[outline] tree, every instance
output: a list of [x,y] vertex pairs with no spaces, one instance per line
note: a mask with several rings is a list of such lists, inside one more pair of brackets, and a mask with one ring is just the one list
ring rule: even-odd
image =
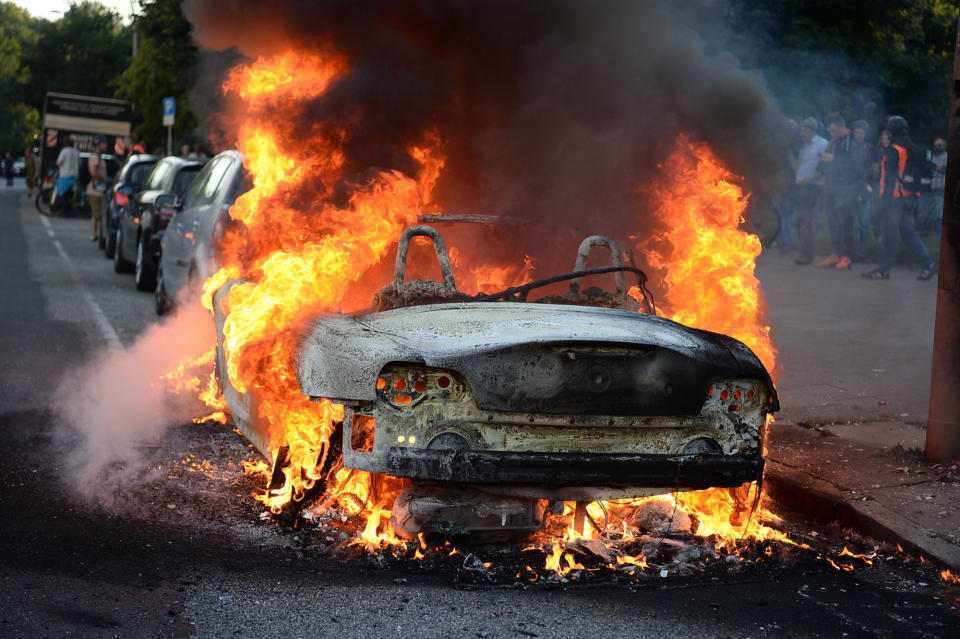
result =
[[878,126],[884,114],[898,113],[908,118],[919,142],[945,133],[949,114],[950,84],[958,14],[956,3],[945,0],[867,0],[855,3],[844,3],[833,0],[797,0],[779,3],[758,3],[747,0],[731,0],[727,14],[734,36],[729,40],[744,64],[761,70],[772,94],[779,100],[785,113],[793,117],[816,116],[822,118],[827,111],[838,111],[848,118],[866,118]]
[[176,98],[177,110],[173,134],[175,138],[182,140],[194,133],[195,121],[189,105],[188,93],[191,87],[193,70],[197,52],[190,35],[190,25],[182,13],[182,0],[157,0],[143,3],[141,13],[133,24],[139,36],[138,54],[116,82],[116,97],[135,102],[138,119],[133,130],[137,136],[151,145],[160,145],[167,137],[162,121],[162,98],[172,96]]
[[11,3],[0,3],[0,104],[5,105],[0,111],[0,150],[18,153],[28,146],[39,129],[39,112],[36,108],[23,103],[25,91],[31,80],[31,70],[23,63],[24,49],[30,47],[37,39],[37,22],[26,11]]
[[38,22],[39,37],[34,45],[25,51],[23,63],[32,71],[32,78],[24,102],[41,108],[46,92],[51,91],[108,97],[113,93],[112,82],[129,65],[131,36],[129,28],[124,26],[118,14],[98,3],[85,0],[78,4],[72,4],[60,20]]

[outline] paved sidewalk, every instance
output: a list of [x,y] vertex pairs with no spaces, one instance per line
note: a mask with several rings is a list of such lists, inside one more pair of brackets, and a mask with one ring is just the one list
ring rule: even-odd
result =
[[873,265],[855,265],[851,272],[796,266],[790,258],[768,250],[758,261],[758,272],[769,307],[769,316],[778,357],[775,373],[782,406],[771,432],[766,480],[774,499],[801,507],[822,521],[835,521],[873,537],[900,544],[907,550],[960,572],[960,462],[936,466],[924,460],[925,424],[928,412],[937,281],[920,282],[915,279],[918,268],[894,268],[890,281],[871,281],[859,276]]

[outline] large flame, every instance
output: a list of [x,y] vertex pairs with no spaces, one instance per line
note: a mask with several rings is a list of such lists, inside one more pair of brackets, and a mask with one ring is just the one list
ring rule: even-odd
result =
[[[223,331],[228,377],[240,392],[255,392],[259,398],[257,418],[269,425],[271,453],[287,447],[284,485],[259,497],[275,513],[326,478],[320,475],[336,421],[342,420],[342,407],[325,402],[314,403],[300,393],[293,366],[298,335],[296,330],[318,313],[337,310],[346,292],[367,268],[378,263],[403,228],[415,222],[429,205],[431,190],[442,164],[436,137],[424,134],[424,147],[409,149],[421,168],[417,179],[394,171],[379,171],[360,184],[349,185],[350,192],[339,205],[334,203],[333,191],[348,177],[343,174],[343,146],[350,133],[316,121],[309,132],[296,129],[286,117],[293,107],[322,95],[347,68],[342,58],[290,53],[236,68],[224,87],[242,100],[244,113],[238,128],[238,149],[244,154],[254,185],[231,209],[231,217],[239,225],[224,236],[219,254],[221,269],[205,284],[205,303],[210,309],[212,293],[229,279],[246,280],[232,289],[226,299],[227,317]],[[354,473],[349,486],[329,487],[334,492],[345,490],[365,494],[370,478]],[[302,197],[308,184],[310,197]]]
[[[420,166],[416,177],[387,170],[368,173],[361,181],[345,174],[344,146],[351,132],[323,121],[311,122],[308,131],[295,123],[296,106],[319,97],[350,69],[346,59],[290,53],[236,68],[224,87],[243,104],[237,147],[245,156],[254,186],[230,210],[237,224],[222,237],[218,272],[205,283],[204,304],[211,308],[211,294],[229,279],[241,279],[225,299],[227,317],[223,333],[228,378],[238,390],[258,394],[258,418],[270,426],[270,452],[286,451],[283,486],[258,496],[275,513],[323,481],[322,506],[336,505],[366,522],[358,543],[371,550],[398,542],[389,526],[389,509],[400,484],[396,481],[327,464],[335,423],[342,419],[342,408],[327,402],[314,403],[300,394],[293,365],[300,330],[315,314],[337,310],[368,270],[378,265],[402,230],[425,212],[436,212],[430,195],[444,164],[438,135],[425,131],[420,146],[407,150]],[[740,229],[747,201],[735,179],[704,144],[692,143],[683,136],[647,192],[666,231],[654,238],[634,237],[652,267],[663,273],[661,308],[672,318],[685,324],[731,335],[748,344],[771,370],[775,354],[766,325],[762,325],[759,286],[752,269],[761,246],[758,239]],[[613,517],[654,498],[697,514],[701,534],[732,540],[745,535],[783,537],[753,520],[748,532],[737,515],[749,507],[750,491],[711,490],[674,496],[591,504],[586,509],[592,519]],[[455,247],[450,253],[463,291],[485,292],[526,281],[534,268],[527,256],[521,265],[465,264]],[[556,543],[545,567],[563,573],[580,565]],[[564,541],[597,537],[596,529],[574,530],[572,516]],[[618,558],[616,562],[644,568],[644,557]],[[622,516],[623,535],[633,534]],[[265,464],[252,470],[267,473]]]
[[738,184],[738,178],[719,161],[706,143],[693,143],[681,135],[675,150],[661,168],[646,194],[654,207],[653,213],[667,229],[652,237],[637,237],[650,265],[663,273],[661,310],[673,320],[686,325],[729,335],[743,342],[755,352],[768,370],[774,371],[775,351],[770,336],[770,328],[763,323],[759,280],[754,275],[755,261],[762,251],[758,236],[746,232],[741,228],[748,199]]

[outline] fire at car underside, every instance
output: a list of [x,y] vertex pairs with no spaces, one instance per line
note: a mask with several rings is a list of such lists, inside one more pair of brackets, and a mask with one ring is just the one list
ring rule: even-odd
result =
[[[319,459],[321,477],[337,466],[403,479],[407,486],[393,502],[391,525],[398,535],[432,544],[491,541],[526,535],[542,528],[551,513],[562,513],[562,502],[578,502],[574,522],[582,531],[586,502],[629,498],[714,487],[729,487],[737,502],[744,500],[738,486],[762,479],[764,432],[768,415],[780,408],[772,381],[758,358],[744,344],[724,335],[693,329],[657,316],[641,270],[626,265],[619,247],[612,239],[595,235],[582,242],[573,272],[488,295],[468,296],[457,289],[444,240],[432,226],[409,227],[400,238],[394,281],[377,293],[370,313],[320,315],[303,334],[296,357],[300,393],[318,401],[324,398],[344,407],[333,448]],[[256,390],[241,393],[221,374],[221,386],[239,429],[269,458],[270,432],[258,415]],[[417,235],[432,238],[444,281],[404,281],[410,240]],[[237,281],[222,286],[213,298],[218,337],[217,370],[226,370],[224,301]],[[616,293],[580,287],[584,276],[612,272],[616,278]],[[593,246],[606,246],[613,260],[609,268],[585,269],[587,257]],[[527,301],[530,293],[546,285],[569,281],[568,293]],[[281,448],[276,456],[272,484],[282,483],[286,451]],[[637,276],[638,286],[627,289],[626,273]]]

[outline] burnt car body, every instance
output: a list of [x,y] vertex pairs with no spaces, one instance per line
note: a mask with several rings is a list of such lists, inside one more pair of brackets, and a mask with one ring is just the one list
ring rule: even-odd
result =
[[[440,235],[430,227],[410,227],[400,241],[396,280],[378,294],[375,311],[356,315],[332,314],[318,317],[301,342],[297,369],[300,392],[314,399],[326,398],[345,407],[342,446],[344,467],[410,479],[414,485],[399,496],[393,510],[394,530],[411,537],[422,532],[436,540],[468,535],[490,539],[539,529],[551,502],[617,499],[712,487],[735,487],[762,478],[763,440],[767,415],[779,409],[775,388],[764,366],[749,348],[731,337],[691,328],[638,309],[623,283],[623,273],[639,270],[621,265],[619,249],[611,239],[595,236],[584,241],[574,272],[545,281],[570,280],[569,293],[528,303],[526,297],[539,283],[508,290],[500,295],[471,298],[457,291]],[[445,282],[403,281],[407,246],[414,234],[433,237]],[[226,380],[220,380],[239,429],[263,452],[268,438],[250,410],[255,398],[238,393]],[[617,272],[618,292],[614,295],[578,290],[582,276],[597,272]],[[611,268],[584,270],[587,252],[597,244],[608,247],[615,260]],[[233,284],[226,285],[215,296],[219,369],[225,370],[222,338],[224,317],[219,302]]]

